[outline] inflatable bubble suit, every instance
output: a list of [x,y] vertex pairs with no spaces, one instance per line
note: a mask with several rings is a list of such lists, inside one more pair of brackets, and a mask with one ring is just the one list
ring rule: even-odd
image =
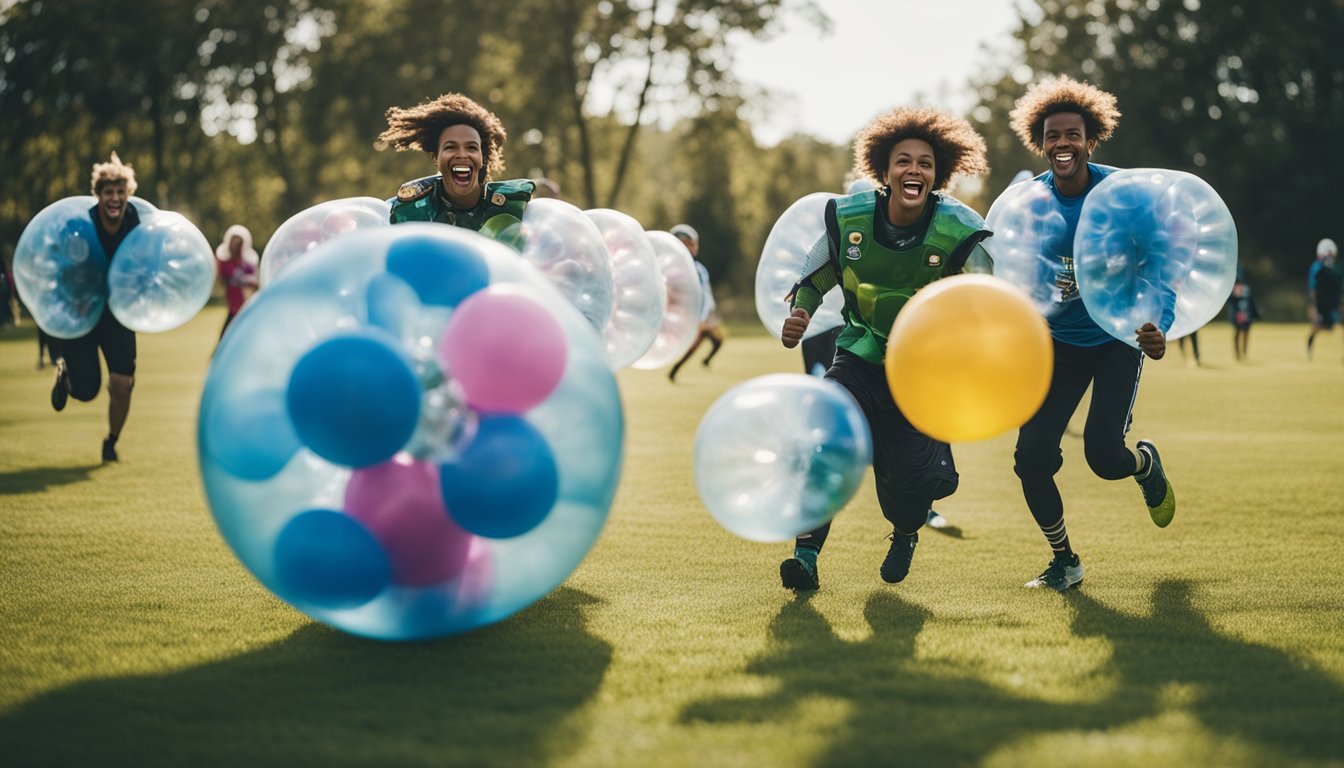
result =
[[19,297],[32,314],[37,324],[45,333],[60,339],[78,338],[93,330],[106,306],[107,257],[98,239],[89,211],[97,202],[91,195],[65,198],[43,208],[25,227],[16,246],[13,259],[13,273]]
[[322,243],[341,235],[360,230],[390,226],[391,207],[387,202],[371,197],[353,197],[324,202],[293,215],[276,229],[263,251],[258,278],[260,287],[264,288],[292,262]]
[[[611,317],[614,292],[612,265],[602,234],[591,220],[577,207],[558,199],[544,198],[531,201],[526,207],[518,230],[523,258],[539,269],[601,334]],[[511,229],[499,238],[507,242],[513,236]]]
[[685,246],[673,235],[665,231],[647,231],[646,235],[653,249],[664,282],[666,302],[659,331],[653,343],[646,353],[633,363],[632,367],[641,370],[655,370],[672,364],[688,350],[698,336],[703,298],[703,290],[693,258]]
[[[757,269],[755,283],[755,298],[758,317],[773,336],[780,338],[783,323],[790,313],[790,304],[785,298],[803,276],[807,256],[815,242],[825,235],[824,213],[827,201],[838,197],[835,193],[811,193],[793,203],[778,219],[768,235]],[[837,290],[827,293],[822,304],[813,315],[803,338],[809,338],[842,324],[843,293]]]
[[1179,338],[1199,329],[1221,311],[1235,282],[1237,263],[1237,233],[1230,211],[1212,187],[1192,174],[1171,170],[1143,168],[1114,171],[1093,188],[1084,201],[1074,242],[1075,266],[1079,292],[1092,318],[1111,335],[1137,348],[1136,332],[1144,323],[1152,322],[1171,339]]
[[428,638],[456,633],[501,620],[546,595],[573,571],[601,532],[619,479],[624,427],[619,395],[599,337],[543,276],[506,246],[467,230],[436,224],[413,223],[363,230],[325,242],[257,296],[222,341],[208,373],[199,413],[198,446],[207,499],[223,536],[246,567],[273,593],[321,622],[358,635],[391,640]]
[[645,354],[657,337],[662,324],[666,298],[666,289],[653,247],[639,222],[624,213],[609,209],[592,209],[583,212],[597,227],[602,236],[610,258],[614,289],[611,316],[602,331],[611,369],[616,370],[629,366]]
[[700,497],[712,516],[727,530],[750,541],[786,541],[828,522],[853,495],[865,475],[872,454],[870,433],[861,409],[848,392],[835,382],[801,374],[773,374],[755,378],[728,391],[709,408],[696,431],[694,455],[695,476]]
[[215,282],[217,266],[213,251],[205,237],[195,225],[177,212],[155,211],[141,214],[140,224],[128,233],[117,249],[108,269],[108,304],[113,314],[122,325],[136,332],[162,332],[177,328],[195,316],[208,302]]
[[1048,318],[1053,317],[1070,297],[1064,296],[1059,285],[1070,243],[1067,221],[1054,202],[1052,192],[1044,183],[1027,180],[1011,184],[993,203],[986,218],[986,225],[994,234],[981,243],[993,259],[993,274],[1023,290],[1041,314]]

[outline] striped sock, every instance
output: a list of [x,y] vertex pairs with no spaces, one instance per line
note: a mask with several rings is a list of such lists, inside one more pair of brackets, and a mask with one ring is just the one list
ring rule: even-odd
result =
[[1069,555],[1073,554],[1063,516],[1055,524],[1048,526],[1041,526],[1041,530],[1051,547],[1053,551]]

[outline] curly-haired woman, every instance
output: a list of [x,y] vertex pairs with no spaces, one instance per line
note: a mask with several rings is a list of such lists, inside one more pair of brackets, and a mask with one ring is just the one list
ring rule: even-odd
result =
[[[887,335],[897,314],[918,289],[940,278],[961,272],[968,263],[990,261],[979,244],[989,234],[980,215],[942,191],[956,175],[980,175],[987,170],[984,141],[966,121],[933,108],[898,108],[875,119],[855,138],[855,174],[873,179],[878,187],[828,201],[824,216],[826,231],[811,248],[800,280],[791,294],[792,312],[780,332],[785,347],[797,347],[826,291],[842,286],[845,324],[837,339],[835,357],[825,376],[845,387],[862,407],[873,437],[873,462],[878,500],[884,517],[892,524],[891,547],[879,571],[884,582],[897,583],[907,576],[920,529],[934,500],[951,495],[959,481],[949,446],[917,431],[895,405],[883,366]],[[779,566],[783,587],[795,590],[818,589],[817,558],[829,531],[829,523],[796,539],[794,555]]]

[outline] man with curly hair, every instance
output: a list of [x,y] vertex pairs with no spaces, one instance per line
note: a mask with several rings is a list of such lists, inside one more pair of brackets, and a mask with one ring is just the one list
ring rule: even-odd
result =
[[1144,356],[1159,360],[1165,355],[1165,334],[1152,322],[1144,323],[1136,332],[1137,349],[1113,337],[1095,322],[1078,294],[1073,267],[1074,236],[1086,195],[1115,168],[1088,162],[1097,145],[1110,137],[1120,118],[1114,95],[1064,76],[1037,82],[1018,100],[1010,116],[1012,127],[1027,148],[1045,157],[1050,169],[1026,183],[1043,185],[1049,192],[1048,205],[1068,223],[1058,240],[1042,244],[1042,257],[1054,262],[1043,278],[1061,289],[1061,305],[1047,317],[1053,341],[1054,364],[1049,392],[1038,412],[1019,431],[1014,462],[1029,509],[1054,553],[1044,572],[1024,586],[1062,591],[1078,586],[1085,576],[1081,560],[1072,548],[1063,517],[1063,504],[1054,476],[1062,466],[1061,439],[1089,384],[1093,394],[1084,431],[1085,454],[1091,470],[1105,480],[1136,477],[1153,522],[1161,528],[1172,522],[1176,499],[1154,444],[1141,439],[1132,451],[1126,444]]
[[[873,438],[873,463],[879,507],[893,527],[890,548],[878,572],[884,581],[896,584],[907,577],[918,536],[933,501],[950,495],[959,483],[950,446],[918,432],[895,405],[883,366],[888,333],[898,312],[924,284],[962,271],[970,263],[988,264],[989,257],[978,244],[989,234],[980,215],[941,191],[958,174],[977,175],[986,172],[985,142],[966,121],[931,108],[899,108],[878,117],[857,135],[854,148],[856,174],[874,179],[878,187],[827,201],[824,217],[826,232],[814,243],[805,262],[802,277],[791,292],[792,314],[783,324],[781,336],[785,348],[797,347],[826,292],[838,286],[843,291],[845,324],[836,341],[837,350],[825,377],[845,387],[862,407]],[[829,523],[796,538],[794,555],[780,564],[782,586],[794,590],[816,590],[819,584],[816,560],[829,532]]]
[[[95,327],[84,336],[66,340],[50,338],[49,343],[56,365],[56,377],[51,393],[51,404],[57,412],[63,411],[70,397],[86,402],[91,401],[98,395],[101,384],[101,370],[98,358],[100,349],[108,370],[109,407],[108,412],[109,433],[102,443],[102,459],[105,463],[118,461],[116,445],[128,416],[136,366],[136,334],[118,321],[106,305]],[[95,164],[92,169],[91,187],[97,201],[89,211],[99,241],[110,265],[123,239],[140,223],[139,213],[129,199],[138,188],[133,168],[122,163],[114,151],[108,162]]]
[[438,173],[406,182],[388,202],[392,206],[391,224],[413,221],[437,222],[493,234],[520,220],[535,188],[532,180],[489,181],[504,169],[503,148],[508,135],[498,117],[465,95],[449,93],[410,108],[391,108],[386,113],[388,128],[378,137],[400,151],[419,150],[428,154]]

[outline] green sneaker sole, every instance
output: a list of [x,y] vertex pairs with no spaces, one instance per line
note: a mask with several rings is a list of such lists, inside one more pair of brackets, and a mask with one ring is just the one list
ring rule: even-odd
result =
[[1165,528],[1173,521],[1176,505],[1176,496],[1169,480],[1166,485],[1166,493],[1160,506],[1148,508],[1153,523],[1160,528]]

